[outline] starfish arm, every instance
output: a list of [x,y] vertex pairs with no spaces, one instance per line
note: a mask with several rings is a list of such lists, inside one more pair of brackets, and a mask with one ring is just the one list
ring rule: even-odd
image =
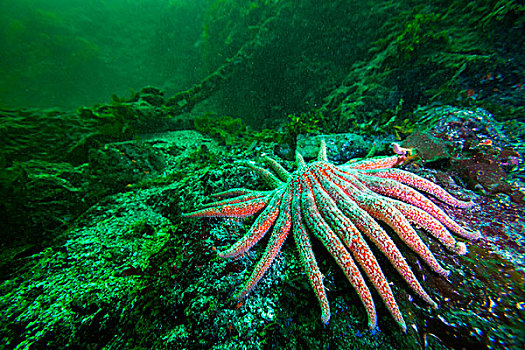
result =
[[452,206],[465,209],[471,208],[476,204],[472,201],[467,202],[459,200],[450,194],[440,186],[420,176],[398,169],[387,169],[385,170],[377,170],[364,172],[365,174],[386,179],[391,179],[410,186],[416,189],[430,194],[445,203]]
[[356,177],[360,174],[355,170],[351,169],[344,171],[339,168],[341,167],[334,166],[332,165],[325,170],[331,175],[328,176],[339,179],[344,182],[346,186],[350,186],[355,189],[359,191],[366,191],[367,187]]
[[299,194],[301,193],[300,183],[296,180],[294,180],[293,187],[294,196],[292,202],[292,219],[293,223],[292,230],[299,255],[299,260],[303,269],[307,275],[311,286],[319,302],[322,313],[321,319],[324,324],[328,324],[330,317],[330,310],[323,281],[324,277],[319,268],[316,261],[308,234],[303,224],[300,203],[300,198]]
[[[274,191],[253,191],[253,192],[232,198],[229,198],[222,200],[205,204],[202,206],[201,210],[205,208],[225,206],[238,203],[246,202],[255,199],[271,195]],[[215,197],[219,197],[219,194],[216,194]]]
[[311,184],[317,206],[320,210],[321,215],[331,226],[346,245],[360,265],[380,295],[391,314],[405,332],[406,326],[389,284],[372,252],[353,223],[338,209],[336,204],[319,182],[319,180],[312,175],[308,175],[308,180]]
[[378,157],[374,158],[355,161],[351,161],[338,167],[343,171],[351,169],[362,170],[383,169],[387,168],[391,168],[399,164],[405,159],[398,156],[392,156],[388,157]]
[[229,258],[237,256],[246,252],[258,242],[266,233],[276,221],[279,214],[279,208],[283,194],[283,189],[277,189],[270,200],[267,206],[257,218],[246,234],[239,240],[229,248],[217,254],[223,258]]
[[448,249],[453,252],[460,255],[464,255],[467,251],[466,245],[461,242],[457,242],[447,229],[436,219],[426,212],[414,206],[392,199],[385,199],[393,205],[411,222],[423,228],[444,245]]
[[351,251],[352,251],[353,255],[367,275],[381,297],[389,311],[404,332],[406,331],[406,324],[402,316],[389,284],[372,252],[360,234],[353,239]]
[[298,152],[296,150],[296,155],[295,153],[296,159],[296,164],[298,168],[298,171],[303,171],[305,170],[307,166],[302,155]]
[[273,262],[280,250],[291,228],[291,209],[292,193],[288,185],[283,196],[279,209],[279,216],[275,224],[266,249],[263,255],[256,266],[250,277],[240,290],[234,297],[236,299],[241,299],[249,293],[258,282]]
[[451,230],[462,237],[470,240],[474,240],[481,237],[480,231],[470,231],[461,226],[451,218],[441,209],[435,204],[422,194],[412,188],[394,180],[384,179],[380,180],[371,176],[360,174],[356,176],[361,179],[367,184],[366,186],[372,191],[379,194],[397,199],[408,203],[426,212],[435,218]]
[[279,177],[282,180],[288,182],[291,178],[291,174],[283,167],[276,161],[272,158],[266,156],[265,155],[264,160],[275,172]]
[[337,206],[341,208],[346,216],[354,223],[361,232],[365,233],[368,237],[390,261],[396,269],[409,285],[421,298],[430,304],[433,308],[437,308],[437,305],[424,290],[413,273],[403,256],[393,241],[381,227],[367,212],[363,210],[349,197],[344,192],[340,187],[330,180],[329,174],[323,173],[326,176],[317,175],[325,189],[326,189],[330,196],[336,200]]
[[308,181],[311,185],[312,192],[318,209],[323,218],[345,243],[350,250],[354,235],[355,236],[359,236],[359,232],[355,226],[343,213],[337,206],[333,199],[329,195],[320,183],[320,179],[316,178],[313,174],[307,175]]
[[276,188],[285,185],[285,183],[279,179],[269,171],[268,170],[258,166],[249,161],[243,161],[239,164],[251,169],[257,173],[267,184],[270,188]]
[[424,260],[431,269],[437,273],[446,277],[450,272],[444,269],[439,263],[433,254],[429,249],[422,241],[409,222],[393,205],[391,205],[377,196],[357,195],[359,196],[355,196],[357,204],[373,217],[381,220],[391,227],[406,244]]
[[322,243],[334,258],[345,274],[347,278],[356,291],[367,311],[369,328],[375,328],[377,321],[377,317],[374,303],[370,292],[366,284],[364,279],[350,254],[346,249],[341,241],[325,221],[320,214],[316,204],[310,183],[306,179],[302,179],[301,184],[302,189],[301,205],[307,225],[314,234]]
[[244,188],[234,188],[229,190],[217,193],[212,194],[211,196],[217,198],[227,198],[238,197],[240,196],[253,194],[254,195],[259,194],[264,195],[269,193],[271,191],[260,191],[252,190]]
[[406,218],[393,206],[382,200],[383,197],[371,192],[367,196],[366,192],[360,191],[354,186],[345,181],[346,180],[338,175],[342,172],[335,167],[330,168],[332,178],[345,193],[349,197],[354,199],[356,203],[370,215],[383,221],[389,225],[408,246],[414,251],[419,254],[434,271],[442,275],[446,276],[450,273],[442,268],[432,253],[428,248],[421,240]]
[[318,155],[318,161],[325,162],[327,162],[327,148],[325,140],[321,140],[321,143]]
[[250,216],[255,214],[264,208],[267,204],[269,200],[270,196],[257,198],[244,202],[225,205],[219,206],[215,206],[206,208],[193,212],[182,214],[182,217],[192,218],[199,217],[233,217],[240,218]]

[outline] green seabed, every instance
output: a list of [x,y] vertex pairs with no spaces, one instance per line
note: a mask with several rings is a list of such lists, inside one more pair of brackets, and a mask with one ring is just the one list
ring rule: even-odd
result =
[[[43,3],[8,0],[0,4],[0,107],[0,209],[1,229],[0,338],[5,349],[75,348],[98,349],[266,349],[277,348],[394,349],[523,348],[525,341],[522,321],[525,317],[524,152],[525,55],[523,42],[524,8],[518,1],[330,1],[135,1],[55,1]],[[280,160],[288,170],[293,170],[295,151],[312,160],[322,139],[327,141],[330,161],[340,164],[350,159],[392,154],[392,142],[414,150],[415,156],[406,167],[453,192],[476,200],[477,210],[444,209],[458,221],[482,232],[484,239],[468,244],[469,254],[456,257],[421,231],[423,240],[451,273],[448,279],[435,275],[402,242],[396,242],[421,283],[440,308],[434,311],[414,295],[380,252],[372,249],[390,283],[408,327],[406,335],[400,330],[375,291],[371,291],[378,311],[378,328],[368,331],[366,313],[358,297],[327,251],[313,239],[314,252],[325,279],[332,317],[328,326],[321,323],[319,306],[303,273],[291,238],[256,289],[241,303],[231,298],[263,253],[267,238],[242,259],[220,259],[215,251],[231,244],[249,228],[254,220],[189,220],[180,215],[210,201],[211,194],[237,187],[266,189],[263,179],[236,163],[246,160],[259,161],[264,153]]]

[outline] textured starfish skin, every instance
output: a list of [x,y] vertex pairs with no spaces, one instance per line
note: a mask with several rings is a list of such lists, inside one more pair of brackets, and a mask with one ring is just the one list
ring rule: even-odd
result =
[[446,276],[450,273],[442,267],[411,225],[415,224],[424,229],[453,253],[465,254],[467,250],[464,243],[456,241],[450,231],[471,241],[480,237],[479,232],[466,229],[458,224],[419,191],[426,192],[446,204],[461,208],[471,208],[475,203],[460,201],[432,182],[409,172],[393,168],[405,159],[403,155],[354,161],[338,166],[328,163],[326,156],[326,146],[323,140],[317,161],[306,164],[301,155],[297,154],[298,169],[291,174],[271,158],[264,159],[277,175],[265,169],[248,162],[242,163],[260,174],[274,190],[268,191],[256,191],[245,189],[233,189],[216,195],[229,198],[206,205],[203,209],[182,215],[186,217],[232,217],[241,218],[259,213],[257,218],[246,234],[229,248],[218,253],[223,258],[235,257],[248,251],[271,229],[271,233],[266,250],[249,278],[235,295],[236,299],[243,298],[250,292],[274,261],[289,233],[293,234],[302,267],[320,304],[322,322],[326,324],[330,318],[330,311],[322,274],[314,257],[310,236],[315,236],[326,248],[341,268],[359,296],[368,314],[368,324],[371,329],[376,326],[377,318],[374,302],[362,272],[378,292],[387,308],[404,332],[406,325],[388,282],[368,245],[367,241],[375,245],[388,259],[414,292],[434,308],[438,307],[419,283],[405,259],[386,231],[378,224],[378,220],[386,224],[436,273]]

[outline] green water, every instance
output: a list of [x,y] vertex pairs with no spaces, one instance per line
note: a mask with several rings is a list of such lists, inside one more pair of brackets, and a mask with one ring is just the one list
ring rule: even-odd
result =
[[129,89],[139,89],[146,85],[153,85],[161,87],[168,91],[177,91],[190,86],[207,72],[200,65],[199,45],[202,36],[203,16],[210,1],[174,1],[160,0],[128,1],[124,0],[106,1],[58,1],[5,0],[0,3],[0,47],[1,53],[0,78],[0,107],[63,107],[68,108],[108,101],[112,94],[129,95]]

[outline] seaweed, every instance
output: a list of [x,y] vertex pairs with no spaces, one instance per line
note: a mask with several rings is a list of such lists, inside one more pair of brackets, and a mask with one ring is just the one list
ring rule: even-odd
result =
[[194,126],[197,131],[210,136],[216,139],[221,143],[230,146],[239,143],[239,136],[245,135],[246,127],[241,119],[228,116],[222,116],[218,117],[211,114],[207,114],[194,118]]
[[[384,24],[369,48],[369,57],[354,65],[341,85],[330,93],[321,108],[328,118],[333,120],[338,131],[356,125],[358,132],[392,133],[393,129],[383,127],[390,117],[381,112],[393,108],[403,100],[403,105],[398,114],[398,120],[391,127],[408,118],[412,124],[418,122],[411,113],[417,106],[432,103],[439,104],[482,105],[482,100],[473,101],[462,97],[464,81],[480,71],[493,71],[499,67],[509,72],[517,67],[509,66],[507,57],[519,56],[523,49],[505,50],[510,45],[522,27],[525,8],[514,1],[472,1],[467,3],[456,1],[425,4],[417,2],[401,2],[379,6],[379,12],[389,11],[390,15],[384,18]],[[520,101],[514,98],[515,107]]]

